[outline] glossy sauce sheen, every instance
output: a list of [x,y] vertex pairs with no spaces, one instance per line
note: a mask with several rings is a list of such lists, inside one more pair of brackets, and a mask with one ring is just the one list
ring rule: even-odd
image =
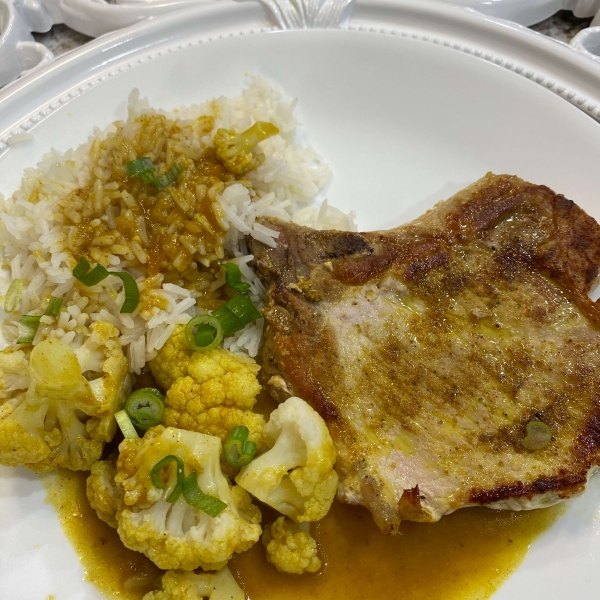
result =
[[[320,574],[297,576],[280,574],[265,561],[263,545],[258,543],[249,551],[236,557],[230,567],[252,600],[361,600],[368,598],[387,600],[482,600],[491,596],[525,557],[530,543],[554,522],[563,510],[562,506],[519,513],[481,509],[464,509],[443,518],[439,523],[429,524],[402,522],[400,536],[386,538],[377,530],[369,513],[363,508],[346,506],[336,502],[329,514],[317,527],[315,533],[325,566]],[[90,507],[85,494],[85,474],[61,471],[43,478],[48,492],[48,502],[55,507],[65,533],[77,552],[86,573],[86,579],[96,585],[106,597],[139,600],[158,583],[161,571],[141,554],[123,548],[115,530],[100,521]],[[271,521],[265,510],[266,522]]]

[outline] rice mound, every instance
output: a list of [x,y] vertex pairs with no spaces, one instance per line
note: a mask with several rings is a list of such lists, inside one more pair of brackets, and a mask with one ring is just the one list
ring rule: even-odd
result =
[[[132,372],[138,373],[166,342],[176,326],[206,311],[206,298],[218,299],[226,280],[217,267],[220,260],[233,260],[250,286],[249,297],[261,309],[266,292],[251,266],[253,256],[248,253],[246,235],[275,247],[277,234],[255,222],[259,216],[272,216],[321,229],[330,228],[355,230],[354,214],[347,215],[323,202],[319,208],[310,205],[331,179],[331,170],[313,148],[296,142],[295,100],[285,100],[280,92],[267,82],[255,76],[239,97],[222,97],[200,105],[185,107],[169,113],[153,110],[135,89],[130,95],[128,120],[111,125],[104,131],[96,130],[87,143],[67,152],[50,151],[35,168],[25,169],[21,188],[8,198],[0,197],[0,293],[3,297],[14,279],[23,279],[23,291],[17,311],[10,314],[1,309],[3,347],[14,343],[18,337],[17,323],[22,314],[42,314],[42,305],[52,296],[63,298],[62,311],[57,317],[43,316],[34,342],[54,336],[77,348],[84,342],[84,328],[95,321],[107,321],[116,326]],[[265,162],[243,177],[201,192],[209,199],[212,218],[222,227],[222,235],[215,235],[215,243],[207,248],[200,237],[181,240],[188,248],[188,261],[181,270],[195,273],[196,266],[213,267],[203,272],[202,292],[187,286],[185,278],[174,280],[161,274],[149,276],[145,269],[148,259],[148,241],[143,222],[137,221],[138,238],[125,247],[99,235],[91,257],[114,271],[129,271],[136,279],[143,300],[132,314],[119,313],[125,298],[121,279],[109,277],[94,287],[85,287],[71,274],[79,256],[75,255],[77,228],[73,224],[87,214],[97,226],[110,230],[117,218],[132,218],[127,207],[135,200],[110,179],[114,166],[115,144],[142,136],[159,157],[164,155],[164,146],[191,160],[213,145],[214,134],[220,127],[242,132],[258,121],[269,121],[278,127],[281,133],[260,143]],[[225,340],[224,348],[255,357],[258,351],[264,322],[261,318]],[[172,138],[157,136],[155,124],[160,114],[170,121]],[[80,190],[87,190],[87,197],[80,199]]]

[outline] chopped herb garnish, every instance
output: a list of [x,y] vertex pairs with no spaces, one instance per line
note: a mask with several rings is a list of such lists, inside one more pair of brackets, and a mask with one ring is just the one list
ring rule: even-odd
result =
[[156,170],[154,165],[149,157],[145,157],[128,162],[124,165],[129,178],[138,177],[145,183],[153,183],[159,191],[174,183],[179,175],[182,171],[182,167],[178,163],[174,163],[167,172],[161,175],[156,176]]
[[160,391],[154,388],[141,388],[133,392],[125,401],[124,408],[136,428],[145,431],[149,428],[161,424],[164,418],[165,412],[165,407],[163,397]]
[[248,464],[253,458],[256,451],[256,444],[248,440],[249,430],[246,426],[236,426],[230,433],[224,447],[224,457],[226,462],[233,467],[242,467]]
[[121,308],[120,313],[131,313],[138,307],[140,296],[139,288],[132,275],[126,272],[109,272],[103,265],[98,264],[92,269],[88,260],[82,256],[73,270],[73,276],[86,286],[92,286],[98,284],[110,275],[116,276],[122,280],[125,293],[125,300]]
[[120,410],[115,414],[115,418],[120,429],[123,435],[127,439],[138,439],[139,436],[132,423],[129,416],[125,410]]

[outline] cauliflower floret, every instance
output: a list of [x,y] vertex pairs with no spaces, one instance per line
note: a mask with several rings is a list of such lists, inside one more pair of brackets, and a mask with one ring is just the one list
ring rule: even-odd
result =
[[100,519],[116,529],[118,524],[116,516],[123,494],[115,482],[115,478],[117,471],[114,462],[110,461],[98,461],[92,465],[90,475],[86,481],[86,494],[91,506],[96,512]]
[[15,393],[18,395],[23,391],[27,389],[29,385],[28,365],[29,361],[30,348],[18,349],[14,346],[10,346],[0,352],[0,402],[6,401],[11,399]]
[[117,426],[114,414],[119,411],[131,391],[133,383],[133,377],[129,372],[128,363],[118,339],[120,333],[112,324],[104,322],[95,322],[89,328],[89,335],[81,346],[75,352],[83,372],[90,385],[96,399],[101,405],[99,412],[103,417],[89,423],[89,431],[93,438],[108,441],[113,439]]
[[[219,349],[206,352],[194,353],[187,366],[188,375],[177,379],[167,393],[165,400],[165,425],[216,436],[225,442],[230,432],[238,425],[246,426],[249,430],[249,440],[255,443],[259,451],[264,446],[262,436],[265,423],[263,416],[245,409],[251,409],[256,401],[255,397],[261,388],[256,376],[260,368],[252,359],[223,350]],[[222,462],[222,467],[227,476],[233,477],[239,471]]]
[[171,387],[174,381],[180,377],[187,375],[187,368],[192,356],[193,352],[189,347],[185,339],[185,325],[178,325],[173,332],[167,341],[158,352],[156,356],[149,364],[152,374],[159,386],[166,391]]
[[214,406],[230,406],[245,410],[251,409],[255,403],[255,398],[261,388],[256,376],[260,368],[253,359],[217,348],[209,351],[194,353],[187,367],[188,375],[177,379],[167,392],[166,405],[174,411],[185,412],[196,415]]
[[[260,510],[252,505],[248,494],[239,488],[231,488],[219,465],[221,442],[219,438],[179,429],[159,426],[148,430],[143,439],[125,440],[120,445],[116,482],[124,491],[123,506],[117,514],[119,536],[127,547],[145,553],[159,568],[192,570],[200,567],[206,570],[221,569],[234,554],[249,549],[260,537]],[[214,517],[188,504],[182,494],[173,504],[166,501],[177,483],[176,470],[173,462],[169,468],[169,477],[164,489],[155,487],[151,479],[151,471],[158,462],[171,454],[183,460],[186,476],[195,471],[200,491],[226,502],[227,508]]]
[[180,571],[167,571],[162,578],[161,590],[150,592],[144,596],[142,600],[203,600],[207,598],[211,600],[245,600],[245,595],[228,568],[226,567],[215,573],[199,573]]
[[264,429],[264,439],[270,449],[242,468],[235,480],[239,485],[260,500],[297,522],[320,520],[327,514],[336,492],[338,477],[333,469],[336,457],[333,442],[324,421],[306,402],[296,397],[291,397],[279,406],[272,414]]
[[172,409],[167,405],[164,424],[170,426],[215,436],[220,438],[222,442],[226,441],[230,432],[237,426],[241,425],[246,426],[249,430],[248,440],[254,442],[259,448],[262,443],[265,421],[262,415],[248,411],[230,407],[214,407],[198,414],[192,414],[188,412],[182,412]]
[[318,557],[316,541],[312,537],[308,529],[308,523],[298,524],[282,516],[269,526],[265,527],[262,538],[263,545],[265,546],[268,562],[274,565],[280,572],[299,574],[306,572],[316,573],[321,567],[321,561]]
[[[2,389],[4,403],[0,409],[0,463],[9,466],[25,465],[35,471],[46,471],[59,467],[75,470],[87,470],[99,459],[105,443],[111,440],[116,430],[114,415],[131,390],[131,378],[128,372],[126,359],[118,342],[118,330],[109,323],[94,323],[87,331],[87,337],[77,352],[59,339],[47,339],[38,343],[30,350],[4,351],[0,366]],[[7,365],[13,368],[18,362],[23,370],[18,384]]]
[[279,133],[279,129],[271,123],[259,121],[242,133],[237,133],[231,130],[221,128],[215,133],[214,142],[217,156],[226,168],[239,176],[259,167],[265,159],[264,153],[256,146],[262,141]]

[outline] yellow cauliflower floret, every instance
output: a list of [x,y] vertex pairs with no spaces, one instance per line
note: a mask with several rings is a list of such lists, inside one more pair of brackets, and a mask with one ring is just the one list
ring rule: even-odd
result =
[[266,549],[267,558],[268,562],[274,565],[280,572],[299,574],[306,572],[316,573],[321,567],[321,561],[318,557],[316,541],[312,537],[305,524],[299,525],[282,516],[269,526],[265,527],[263,534],[262,541]]
[[86,494],[91,506],[96,512],[100,519],[116,529],[117,527],[117,520],[116,516],[122,497],[122,493],[115,482],[115,477],[117,472],[115,464],[111,461],[98,461],[92,465],[90,474],[86,481]]
[[144,595],[143,600],[203,600],[207,598],[211,600],[245,600],[245,595],[228,568],[226,567],[215,573],[196,573],[187,571],[167,571],[162,578],[161,589]]
[[269,449],[244,467],[235,479],[238,484],[257,498],[297,522],[320,520],[327,514],[336,492],[338,478],[334,468],[336,455],[332,439],[325,423],[318,413],[300,398],[291,397],[271,413],[270,418],[264,429],[264,439]]
[[[189,431],[159,426],[148,430],[143,439],[128,439],[121,443],[115,481],[123,492],[123,503],[117,514],[118,531],[122,541],[128,548],[142,552],[160,568],[193,570],[200,567],[206,570],[220,570],[235,553],[249,549],[260,537],[260,510],[252,505],[248,494],[240,488],[231,488],[219,465],[221,442],[219,438]],[[155,487],[151,478],[152,469],[159,461],[170,455],[178,457],[183,463],[186,478],[193,472],[200,490],[227,505],[215,518],[188,503],[183,495],[170,504],[167,499],[177,484],[177,470],[173,462],[164,469],[164,488]]]
[[162,348],[158,352],[155,358],[149,363],[152,374],[160,387],[164,390],[168,390],[176,379],[187,375],[187,368],[192,356],[193,352],[189,347],[185,339],[185,325],[178,325]]
[[221,349],[214,349],[209,351],[194,353],[187,367],[188,375],[177,379],[167,392],[166,405],[175,410],[196,415],[214,406],[228,406],[248,410],[253,407],[261,387],[257,379],[257,374],[260,368],[253,359]]
[[256,443],[258,448],[262,443],[262,437],[265,421],[262,415],[241,409],[221,406],[211,408],[198,414],[192,414],[188,412],[181,412],[167,406],[164,421],[165,425],[216,436],[220,438],[222,442],[226,441],[230,432],[237,426],[241,425],[246,426],[249,430],[248,440]]
[[[0,377],[4,402],[0,410],[0,464],[11,466],[24,465],[35,471],[46,471],[59,467],[75,470],[88,470],[100,457],[105,443],[111,440],[116,430],[114,415],[131,389],[131,378],[128,372],[126,359],[118,342],[118,330],[109,323],[94,323],[85,333],[84,341],[75,349],[56,338],[43,340],[27,351],[4,351],[4,361],[0,360]],[[18,378],[13,372],[17,359],[23,370]]]
[[0,421],[0,464],[7,466],[19,466],[21,465],[30,466],[30,463],[35,463],[46,459],[50,453],[52,445],[57,444],[52,439],[50,435],[44,438],[33,435],[29,435],[25,428],[15,419],[9,417]]

